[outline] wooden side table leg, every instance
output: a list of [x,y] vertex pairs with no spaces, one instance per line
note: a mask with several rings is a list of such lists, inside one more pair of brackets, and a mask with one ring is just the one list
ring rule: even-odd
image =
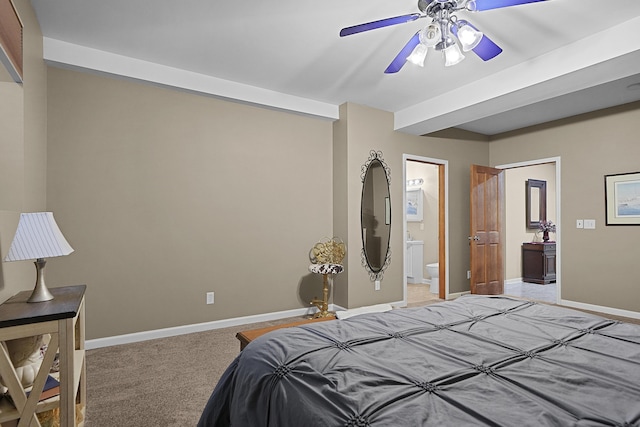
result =
[[75,427],[75,408],[74,371],[75,337],[74,318],[59,320],[59,329],[60,345],[59,350],[60,372],[60,423],[61,427]]
[[[75,343],[76,349],[83,351],[82,364],[80,374],[79,386],[77,391],[77,395],[75,403],[81,403],[81,409],[83,412],[83,417],[86,412],[87,396],[86,373],[86,357],[84,354],[85,350],[85,302],[84,298],[79,309],[78,317],[75,328]],[[77,358],[74,356],[74,363],[77,363]]]

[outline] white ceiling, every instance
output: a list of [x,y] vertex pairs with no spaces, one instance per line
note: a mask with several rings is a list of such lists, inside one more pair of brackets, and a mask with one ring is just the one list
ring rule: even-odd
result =
[[640,0],[552,0],[475,13],[459,12],[459,18],[466,18],[505,50],[501,55],[486,63],[470,52],[462,63],[445,69],[439,56],[431,52],[423,69],[407,63],[398,74],[387,75],[382,72],[414,33],[428,23],[428,19],[339,38],[338,33],[343,27],[418,11],[417,0],[322,0],[263,0],[250,4],[233,0],[32,0],[44,37],[44,57],[50,64],[105,73],[244,102],[336,120],[340,103],[352,102],[395,113],[395,129],[420,135],[452,127],[457,127],[489,135],[607,107],[640,100],[640,90],[631,90],[626,87],[640,81]]

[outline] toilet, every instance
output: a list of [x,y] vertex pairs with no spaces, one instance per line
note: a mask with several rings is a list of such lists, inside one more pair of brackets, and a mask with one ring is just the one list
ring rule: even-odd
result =
[[430,292],[434,294],[439,294],[439,263],[432,263],[426,265],[427,272],[431,278],[430,285]]

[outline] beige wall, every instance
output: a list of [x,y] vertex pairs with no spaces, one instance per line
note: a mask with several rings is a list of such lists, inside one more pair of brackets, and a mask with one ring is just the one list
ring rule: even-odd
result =
[[360,174],[361,166],[366,162],[370,150],[382,151],[384,159],[391,169],[391,192],[392,214],[391,248],[392,252],[391,265],[385,274],[380,291],[376,291],[367,274],[360,264],[360,257],[354,258],[353,243],[350,247],[349,270],[349,306],[354,307],[381,302],[398,301],[402,299],[402,286],[404,270],[402,225],[403,217],[402,195],[405,189],[402,173],[403,154],[426,157],[448,161],[449,173],[449,215],[450,293],[469,291],[469,283],[465,276],[469,266],[469,247],[467,238],[469,226],[469,208],[470,164],[489,164],[489,145],[484,142],[442,137],[421,137],[393,131],[393,114],[354,104],[348,104],[341,111],[341,121],[347,117],[348,153],[348,201],[349,241],[360,243],[360,193],[361,189]]
[[[87,336],[94,338],[305,307],[314,295],[321,296],[321,278],[308,272],[308,252],[318,239],[332,235],[332,123],[300,116],[80,72],[51,68],[49,72],[49,150],[48,203],[75,252],[60,262],[48,264],[49,276],[66,284],[87,283]],[[205,305],[205,293],[215,291],[215,305]]]
[[[350,307],[402,300],[402,207],[402,157],[404,153],[449,159],[457,177],[451,180],[452,194],[466,193],[466,197],[451,197],[455,212],[468,212],[468,172],[471,162],[488,160],[488,145],[483,143],[412,136],[393,132],[393,114],[346,103],[336,124],[84,73],[52,68],[49,72],[49,108],[48,205],[77,252],[47,267],[49,276],[61,283],[88,283],[87,328],[89,339],[308,306],[307,301],[320,293],[320,278],[308,273],[307,251],[319,238],[338,234],[348,245],[347,270],[336,279],[335,303]],[[392,263],[385,274],[381,290],[376,292],[360,259],[360,173],[371,149],[380,150],[391,169],[392,191]],[[466,214],[455,214],[451,234],[465,236],[452,244],[452,264],[458,271],[452,277],[463,280],[468,263]],[[212,307],[204,304],[206,291],[216,292],[216,302]]]
[[[522,278],[522,242],[542,241],[542,233],[526,228],[526,182],[530,179],[546,181],[547,220],[557,223],[556,208],[556,194],[555,163],[545,163],[543,164],[512,168],[505,170],[505,228],[506,232],[505,249],[505,280]],[[550,239],[555,241],[555,236],[552,232]]]
[[[24,25],[23,38],[24,68],[23,83],[19,84],[4,80],[0,82],[0,259],[6,256],[18,223],[20,212],[40,211],[46,208],[46,141],[47,106],[46,67],[42,59],[42,35],[33,10],[28,0],[18,0],[14,2]],[[35,267],[28,261],[8,263],[0,263],[0,302],[20,291],[32,289],[35,283]]]
[[[640,277],[638,269],[638,242],[640,238],[640,226],[605,226],[605,212],[604,175],[639,171],[640,145],[636,139],[640,131],[640,102],[624,106],[544,125],[521,132],[514,132],[490,143],[491,163],[495,165],[557,156],[561,157],[561,222],[559,226],[562,249],[561,286],[563,299],[631,311],[640,312]],[[596,219],[596,230],[576,229],[575,224],[577,219]]]

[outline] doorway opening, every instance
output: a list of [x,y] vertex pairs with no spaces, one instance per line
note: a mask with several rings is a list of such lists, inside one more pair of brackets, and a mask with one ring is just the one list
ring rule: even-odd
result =
[[[505,271],[504,294],[551,303],[556,303],[560,300],[561,240],[560,236],[561,232],[560,228],[555,229],[547,243],[543,243],[543,232],[536,227],[526,224],[533,214],[536,219],[550,221],[555,225],[560,224],[560,157],[495,166],[505,170],[505,242],[504,259]],[[539,192],[534,193],[536,197],[533,204],[526,184],[532,180],[538,183],[543,181],[546,185],[546,199],[541,201]],[[544,218],[537,218],[543,202]],[[527,209],[536,211],[527,213]]]
[[444,160],[404,154],[403,159],[403,181],[404,185],[403,200],[404,211],[403,216],[403,256],[404,264],[403,295],[404,303],[408,306],[418,306],[446,299],[449,284],[448,265],[448,239],[447,216],[448,210],[447,197],[448,163]]

